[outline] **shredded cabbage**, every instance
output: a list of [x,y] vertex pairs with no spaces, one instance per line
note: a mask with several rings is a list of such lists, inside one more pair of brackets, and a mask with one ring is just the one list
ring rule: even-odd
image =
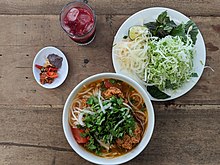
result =
[[157,86],[160,90],[171,89],[176,89],[180,87],[187,81],[191,78],[191,74],[193,73],[193,59],[196,53],[195,50],[194,45],[190,36],[186,35],[186,42],[184,42],[180,36],[171,36],[169,35],[161,39],[154,37],[147,29],[138,37],[132,41],[128,39],[123,40],[115,45],[114,49],[114,53],[119,60],[120,64],[123,69],[127,70],[138,77],[146,85],[153,85]]

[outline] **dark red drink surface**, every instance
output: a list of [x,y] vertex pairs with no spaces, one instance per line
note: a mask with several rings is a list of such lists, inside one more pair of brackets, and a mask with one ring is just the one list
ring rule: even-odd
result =
[[64,26],[63,28],[72,36],[70,36],[74,41],[84,43],[82,42],[86,42],[93,38],[95,32],[94,28],[92,31],[91,29],[93,28],[94,24],[94,18],[92,14],[87,10],[83,8],[77,7],[75,7],[69,10],[64,18]]

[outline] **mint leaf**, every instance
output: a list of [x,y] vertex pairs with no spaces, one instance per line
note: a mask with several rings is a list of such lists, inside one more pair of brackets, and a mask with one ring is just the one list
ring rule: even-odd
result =
[[170,20],[170,18],[168,15],[167,11],[163,11],[158,17],[155,22],[149,22],[143,25],[147,27],[152,34],[154,36],[158,36],[156,37],[162,38],[168,35],[177,36],[181,36],[184,42],[185,40],[186,42],[186,35],[189,34],[194,44],[196,43],[198,31],[198,28],[192,20],[190,20],[186,23],[181,23],[181,24],[177,26],[173,20]]
[[129,37],[127,36],[123,36],[123,39],[127,39]]
[[171,33],[172,36],[182,36],[184,39],[186,35],[185,30],[185,25],[183,24],[181,24],[179,25],[172,30]]
[[167,24],[165,23],[170,22],[170,20],[167,14],[167,11],[165,11],[161,13],[158,17],[156,21],[158,22],[156,23],[163,24]]
[[197,73],[193,73],[192,72],[191,77],[198,77],[198,74]]
[[198,28],[195,23],[191,20],[189,20],[185,25],[185,29],[186,33],[189,31],[190,36],[193,42],[193,44],[195,44],[197,39],[198,29]]
[[157,99],[166,99],[172,97],[170,96],[165,93],[161,91],[155,86],[147,86],[147,90],[150,94],[151,96]]

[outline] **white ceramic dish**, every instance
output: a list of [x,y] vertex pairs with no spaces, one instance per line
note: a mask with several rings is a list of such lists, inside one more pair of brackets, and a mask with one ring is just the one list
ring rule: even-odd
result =
[[[64,54],[57,48],[50,46],[48,47],[42,48],[36,55],[33,62],[33,72],[35,79],[39,85],[43,87],[48,89],[52,89],[57,87],[61,85],[65,80],[68,74],[68,63],[66,58]],[[60,69],[59,67],[58,74],[59,74],[58,78],[54,79],[53,83],[49,84],[41,84],[40,81],[40,70],[34,66],[36,65],[34,64],[42,65],[46,62],[47,56],[52,53],[56,54],[61,57],[63,58],[62,65]]]
[[[156,20],[159,14],[160,14],[164,11],[168,11],[167,12],[170,17],[172,21],[173,19],[175,23],[179,24],[182,22],[186,22],[190,19],[181,13],[172,9],[160,7],[152,7],[154,8],[150,8],[142,10],[129,17],[121,26],[115,36],[113,44],[114,45],[121,41],[123,37],[128,35],[128,30],[131,26],[136,25],[143,25],[143,23],[151,22]],[[154,101],[165,101],[174,99],[179,97],[190,91],[200,78],[203,72],[206,59],[206,50],[203,38],[200,32],[200,30],[197,36],[197,40],[195,45],[196,51],[196,55],[193,62],[194,64],[195,71],[198,75],[198,77],[194,77],[190,79],[190,81],[185,83],[182,87],[174,91],[169,91],[171,96],[170,98],[166,99],[159,99],[153,98],[149,93],[149,97]],[[116,72],[122,74],[126,75],[138,81],[138,79],[133,75],[127,71],[122,69],[120,64],[117,58],[114,54],[113,47],[112,49],[112,53],[113,65]],[[143,86],[145,89],[148,94],[146,87]],[[141,84],[140,81],[139,84]]]
[[[128,161],[132,159],[138,155],[141,151],[143,151],[149,142],[153,132],[154,126],[154,112],[152,104],[146,92],[145,91],[137,82],[126,76],[114,73],[102,73],[90,77],[84,80],[77,85],[72,91],[68,97],[64,106],[62,122],[63,124],[64,133],[69,143],[73,150],[83,158],[93,163],[100,164],[120,164]],[[83,85],[88,84],[95,81],[100,79],[104,79],[105,78],[110,78],[117,79],[123,81],[127,83],[133,87],[141,94],[144,99],[148,112],[148,125],[143,137],[142,141],[130,152],[122,156],[110,159],[99,157],[91,153],[90,153],[81,147],[75,140],[72,134],[70,124],[69,126],[68,119],[69,109],[72,103],[72,100],[83,86]]]

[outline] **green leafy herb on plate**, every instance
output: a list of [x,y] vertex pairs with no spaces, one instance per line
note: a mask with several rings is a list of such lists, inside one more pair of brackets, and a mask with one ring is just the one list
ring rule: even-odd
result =
[[172,97],[170,96],[165,93],[161,91],[155,86],[147,86],[147,90],[150,94],[151,96],[157,99],[166,99]]

